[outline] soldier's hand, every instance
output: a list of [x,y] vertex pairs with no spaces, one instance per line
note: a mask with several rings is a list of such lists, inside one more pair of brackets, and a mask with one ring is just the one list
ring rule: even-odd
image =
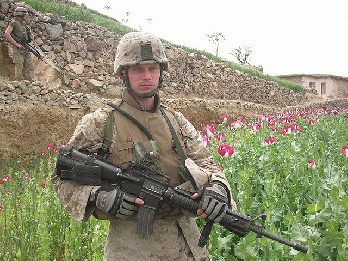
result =
[[139,198],[136,198],[135,202],[133,202],[139,205],[144,205],[145,201],[144,203],[143,199]]
[[16,46],[18,49],[23,49],[24,47],[20,44],[17,43]]
[[134,203],[138,205],[135,207],[135,211],[137,212],[140,206],[140,205],[144,205],[145,204],[144,200],[140,198],[136,198],[135,202]]
[[[202,219],[206,219],[207,218],[207,214],[205,213],[204,212],[202,209],[198,209],[197,211],[197,215]],[[196,192],[197,193],[194,193],[191,197],[192,199],[197,200],[202,197],[200,195],[200,194]]]
[[100,209],[109,214],[116,217],[116,218],[125,219],[130,216],[133,215],[139,205],[143,205],[144,201],[137,197],[128,193],[122,191],[119,184],[110,184],[112,185],[103,186],[96,190],[95,195],[95,200],[96,208]]
[[224,216],[228,207],[228,203],[227,192],[223,186],[218,183],[209,183],[202,193],[195,193],[191,198],[196,200],[201,198],[201,208],[197,210],[197,214],[200,218],[205,219],[216,222],[219,222]]

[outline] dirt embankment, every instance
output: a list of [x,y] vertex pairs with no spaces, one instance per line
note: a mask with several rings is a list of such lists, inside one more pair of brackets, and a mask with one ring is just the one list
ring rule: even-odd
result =
[[35,155],[39,155],[40,151],[44,149],[46,145],[59,146],[68,141],[69,138],[72,134],[78,121],[83,116],[84,112],[80,110],[73,111],[67,108],[27,105],[8,106],[0,106],[0,162],[23,157],[27,158]]

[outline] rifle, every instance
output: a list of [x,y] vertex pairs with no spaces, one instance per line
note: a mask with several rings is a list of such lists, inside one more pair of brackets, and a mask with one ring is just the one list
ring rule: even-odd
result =
[[[145,205],[139,207],[137,225],[143,226],[145,223],[145,227],[140,233],[145,232],[151,235],[153,231],[151,225],[146,227],[149,218],[153,223],[153,217],[150,212],[145,212],[149,209],[156,209],[160,200],[166,200],[173,205],[192,214],[196,214],[197,210],[201,208],[202,204],[201,200],[192,200],[190,192],[169,186],[170,178],[158,171],[143,163],[135,161],[126,168],[123,168],[104,159],[99,159],[94,155],[88,155],[74,149],[71,145],[67,145],[60,148],[57,160],[57,175],[63,180],[71,180],[83,185],[91,185],[98,186],[102,185],[102,180],[118,183],[123,191],[135,195],[144,199]],[[288,240],[268,232],[264,231],[264,226],[266,213],[254,219],[246,215],[243,215],[228,208],[226,213],[219,223],[222,226],[231,232],[243,237],[250,232],[255,232],[259,238],[263,236],[289,246],[304,253],[307,253],[308,247]],[[206,243],[211,230],[212,222],[207,222],[202,232],[198,245],[202,248]],[[255,223],[260,217],[264,223],[260,225]],[[142,208],[146,210],[141,212]]]
[[29,51],[34,54],[37,58],[42,60],[43,61],[47,64],[47,63],[43,58],[40,52],[37,50],[31,45],[30,44],[19,37],[12,33],[11,32],[11,37],[18,43],[22,45],[27,51]]

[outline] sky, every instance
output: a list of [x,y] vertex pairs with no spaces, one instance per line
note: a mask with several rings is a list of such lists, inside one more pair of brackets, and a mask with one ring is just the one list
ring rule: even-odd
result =
[[[233,62],[238,62],[230,53],[234,49],[240,47],[249,47],[252,51],[250,58],[250,65],[262,65],[265,73],[273,76],[289,74],[327,74],[348,77],[348,0],[332,0],[328,1],[314,0],[294,0],[290,1],[278,0],[216,0],[212,1],[182,0],[138,0],[126,1],[104,0],[72,0],[79,4],[83,3],[89,8],[113,17],[121,22],[127,20],[124,24],[135,29],[153,33],[158,37],[177,44],[206,51],[215,54],[216,46],[207,36],[216,32],[221,33],[225,36],[225,40],[220,42],[218,56]],[[109,5],[110,9],[104,7]]]

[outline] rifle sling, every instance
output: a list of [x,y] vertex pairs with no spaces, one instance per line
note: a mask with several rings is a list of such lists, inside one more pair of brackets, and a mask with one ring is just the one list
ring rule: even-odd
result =
[[164,110],[162,106],[159,107],[161,108],[159,108],[168,125],[174,142],[175,148],[179,155],[181,160],[183,169],[183,173],[181,173],[185,176],[183,177],[185,181],[189,180],[191,184],[196,191],[198,191],[198,187],[192,175],[185,165],[185,161],[187,158],[187,156],[183,149],[183,148],[179,140],[175,130],[169,119]]
[[141,131],[143,131],[148,138],[150,140],[154,140],[153,137],[143,125],[132,116],[126,112],[124,111],[116,105],[110,102],[107,102],[108,105],[112,107],[119,112],[124,116],[131,120],[132,122],[138,126]]

